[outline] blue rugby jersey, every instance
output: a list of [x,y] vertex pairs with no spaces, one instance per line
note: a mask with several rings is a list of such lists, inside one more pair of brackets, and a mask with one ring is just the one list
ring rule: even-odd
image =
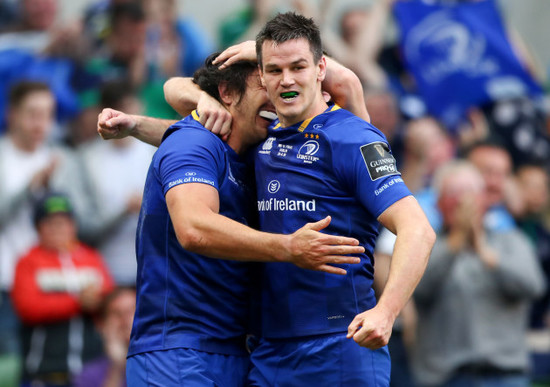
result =
[[287,263],[266,263],[262,280],[262,334],[267,338],[287,338],[346,331],[355,315],[373,307],[376,302],[373,289],[373,249],[379,226],[377,217],[394,202],[410,194],[398,172],[385,137],[379,130],[345,110],[333,105],[322,114],[287,128],[281,128],[279,124],[270,130],[268,137],[256,150],[255,161],[258,208],[262,232],[292,233],[308,222],[315,222],[331,214],[332,222],[323,232],[357,238],[366,249],[360,264],[347,266],[348,274],[344,276],[306,270]]
[[138,266],[137,277],[137,303],[128,355],[144,352],[184,347],[210,352],[225,354],[243,354],[244,337],[247,332],[247,323],[249,319],[249,292],[251,264],[210,258],[184,250],[178,242],[167,208],[165,195],[169,189],[177,185],[196,182],[211,185],[219,191],[220,203],[220,214],[245,224],[255,212],[251,204],[253,200],[253,190],[250,186],[253,170],[227,145],[199,124],[194,113],[171,127],[153,158],[146,181],[137,234],[136,246]]

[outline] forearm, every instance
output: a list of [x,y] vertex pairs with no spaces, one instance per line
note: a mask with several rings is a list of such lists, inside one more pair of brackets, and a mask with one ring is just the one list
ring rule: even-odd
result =
[[268,233],[258,231],[226,217],[213,212],[203,213],[199,216],[187,216],[185,223],[174,225],[180,244],[187,250],[202,254],[210,257],[243,261],[284,261],[288,260],[290,246],[288,236]]
[[9,196],[0,194],[0,228],[12,220],[11,215],[15,213],[26,200],[30,197],[31,193],[31,188],[32,187],[28,186],[17,193]]
[[183,117],[189,115],[196,107],[201,95],[203,92],[198,85],[193,82],[192,78],[174,77],[164,83],[164,94],[166,100],[171,107]]
[[378,304],[396,317],[407,303],[420,280],[425,270],[433,243],[433,239],[429,231],[422,228],[418,228],[406,233],[398,233],[392,257],[388,279]]
[[386,285],[377,306],[386,311],[395,318],[410,298],[425,271],[430,253],[435,241],[435,234],[422,210],[414,197],[408,196],[395,203],[380,215],[379,219],[382,224],[396,235],[396,239],[392,256],[388,278]]
[[160,146],[162,138],[168,127],[177,122],[176,120],[171,120],[155,118],[144,116],[138,116],[133,116],[136,121],[136,127],[132,130],[130,134],[137,139],[141,141],[156,147]]
[[326,57],[327,65],[327,71],[325,79],[323,83],[323,90],[330,94],[335,103],[350,111],[354,114],[370,123],[370,117],[365,105],[363,89],[360,80],[353,72],[330,57]]

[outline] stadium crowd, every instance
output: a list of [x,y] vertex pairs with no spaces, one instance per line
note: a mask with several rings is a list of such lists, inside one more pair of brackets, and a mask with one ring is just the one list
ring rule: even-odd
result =
[[[385,134],[405,183],[414,194],[438,236],[425,276],[395,325],[389,347],[392,360],[392,386],[471,386],[471,378],[490,375],[500,387],[499,377],[520,377],[537,386],[550,385],[550,104],[547,96],[550,84],[518,35],[503,19],[498,0],[429,1],[415,0],[373,0],[370,5],[350,7],[339,15],[338,29],[334,31],[330,1],[297,0],[283,9],[276,0],[253,0],[222,20],[217,40],[211,41],[196,20],[178,10],[176,0],[94,0],[76,20],[62,25],[58,22],[61,2],[56,0],[0,0],[0,386],[123,386],[125,359],[135,300],[135,235],[146,173],[155,148],[130,137],[105,142],[97,135],[97,117],[103,108],[171,120],[180,118],[164,97],[163,86],[170,77],[191,77],[211,53],[252,38],[277,11],[292,9],[315,20],[321,28],[326,53],[359,75],[372,124]],[[376,247],[376,291],[382,292],[391,260],[395,235],[382,228]],[[386,39],[390,21],[397,26],[398,36],[393,42]]]

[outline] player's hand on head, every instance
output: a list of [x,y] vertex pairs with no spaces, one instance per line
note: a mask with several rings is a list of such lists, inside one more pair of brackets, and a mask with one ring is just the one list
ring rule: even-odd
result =
[[299,267],[312,270],[323,271],[334,274],[346,275],[346,270],[340,267],[332,266],[334,264],[356,264],[360,262],[360,258],[348,255],[360,254],[365,252],[364,247],[359,246],[359,241],[354,238],[345,237],[326,234],[319,232],[330,224],[331,219],[329,215],[325,218],[315,223],[309,223],[290,235],[290,253],[289,261]]
[[347,338],[352,338],[359,345],[371,349],[377,349],[387,345],[391,336],[393,324],[395,320],[390,314],[386,313],[378,307],[376,307],[356,315],[355,317],[348,327]]
[[249,40],[236,45],[231,46],[226,49],[219,55],[216,58],[212,64],[219,65],[220,70],[227,67],[234,63],[242,60],[247,61],[257,61],[255,41]]
[[110,108],[104,108],[98,117],[97,130],[99,135],[105,140],[112,139],[118,139],[130,136],[132,131],[136,128],[137,124],[136,120],[132,116]]
[[231,131],[232,116],[226,108],[215,99],[210,96],[206,93],[202,93],[197,104],[197,111],[200,118],[200,122],[204,127],[225,140],[227,139]]

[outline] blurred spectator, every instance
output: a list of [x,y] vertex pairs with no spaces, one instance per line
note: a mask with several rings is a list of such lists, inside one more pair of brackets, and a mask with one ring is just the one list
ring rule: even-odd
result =
[[507,149],[497,141],[491,139],[486,141],[481,141],[476,143],[466,150],[466,158],[476,166],[483,176],[485,183],[485,192],[484,196],[487,210],[484,220],[486,227],[494,231],[511,229],[515,227],[514,214],[521,210],[523,203],[516,184],[512,177],[513,167],[512,160]]
[[398,104],[395,96],[389,90],[375,89],[367,89],[365,92],[365,104],[371,118],[371,123],[385,135],[392,149],[392,153],[396,159],[399,169],[402,169],[403,135],[402,122]]
[[71,375],[80,372],[83,362],[95,357],[101,352],[101,343],[94,326],[91,316],[97,309],[103,297],[112,287],[112,282],[99,254],[78,242],[76,227],[70,202],[65,195],[49,192],[37,201],[34,211],[34,221],[39,237],[38,244],[31,249],[17,264],[13,286],[12,297],[15,308],[23,324],[21,332],[24,358],[23,377],[23,386],[70,386]]
[[404,141],[403,166],[401,167],[402,177],[409,188],[413,192],[418,192],[426,188],[430,187],[433,175],[437,169],[455,157],[455,148],[451,138],[438,121],[430,117],[426,117],[409,121],[406,125],[403,133]]
[[[0,34],[0,126],[5,125],[4,118],[4,112],[9,88],[16,82],[28,80],[35,80],[48,83],[55,96],[57,104],[57,119],[60,124],[64,124],[66,120],[73,117],[78,111],[77,97],[72,84],[75,73],[75,61],[85,55],[86,47],[82,39],[80,25],[78,21],[61,24],[57,23],[59,9],[57,0],[22,0],[18,3],[19,17],[13,19],[11,26]],[[59,132],[57,137],[61,137],[64,133]]]
[[523,207],[521,212],[516,218],[519,226],[529,238],[537,252],[537,256],[545,273],[547,285],[547,291],[544,296],[535,302],[532,309],[530,326],[534,329],[550,329],[550,230],[544,222],[544,214],[550,205],[550,181],[548,173],[542,165],[532,164],[527,164],[520,167],[516,172],[516,177],[518,184],[519,192],[523,200]]
[[[143,189],[148,168],[155,148],[130,137],[109,141],[104,141],[96,135],[96,139],[80,147],[78,153],[82,166],[82,178],[87,189],[82,196],[89,200],[84,208],[86,213],[82,214],[82,237],[99,249],[117,285],[134,285],[136,278],[135,236]],[[106,82],[102,90],[101,103],[102,108],[107,107],[133,114],[142,114],[141,105],[132,88],[126,81]]]
[[139,87],[146,81],[147,73],[145,54],[146,28],[147,28],[145,12],[140,4],[136,2],[124,2],[126,3],[115,4],[109,8],[109,19],[110,25],[109,34],[106,39],[106,47],[101,53],[93,58],[86,66],[88,71],[97,77],[100,84],[106,81],[123,79],[127,80],[135,87]]
[[474,166],[464,161],[458,161],[447,165],[439,170],[434,180],[438,195],[438,205],[443,216],[444,228],[438,237],[425,273],[413,295],[418,313],[417,336],[413,359],[413,370],[420,386],[527,386],[528,351],[526,343],[527,324],[530,301],[544,293],[544,279],[533,249],[526,237],[516,228],[496,233],[483,227],[483,217],[487,202],[483,178]]
[[83,31],[86,38],[90,43],[92,50],[95,51],[101,48],[105,42],[105,40],[110,33],[110,10],[114,5],[136,1],[137,0],[97,0],[88,5],[83,14]]
[[8,295],[12,287],[14,269],[18,259],[32,247],[37,237],[32,221],[32,197],[49,187],[60,189],[78,187],[78,181],[75,177],[72,155],[62,148],[48,145],[47,139],[52,127],[55,104],[52,93],[46,84],[34,82],[22,82],[15,85],[11,90],[9,101],[7,133],[0,137],[0,283],[2,294],[0,306],[0,354],[10,357],[19,354],[19,344],[17,332],[18,322],[13,311]]
[[[388,85],[387,75],[378,62],[379,56],[384,46],[387,29],[387,25],[392,5],[395,0],[376,0],[372,2],[370,8],[358,6],[346,9],[340,18],[339,22],[340,30],[338,34],[333,32],[327,19],[331,10],[332,0],[324,1],[317,18],[322,29],[323,41],[329,54],[333,56],[355,72],[361,80],[365,88],[380,89],[386,89]],[[296,2],[305,4],[306,0],[301,0]]]
[[97,324],[103,343],[104,355],[85,364],[82,371],[74,380],[74,387],[126,387],[126,359],[136,302],[136,294],[135,289],[131,288],[118,287],[106,296],[102,304]]
[[163,82],[172,76],[192,76],[196,70],[202,66],[206,57],[216,50],[212,41],[207,38],[207,34],[200,28],[193,18],[179,16],[176,0],[144,0],[145,7],[148,20],[146,46],[147,61],[151,79]]
[[256,35],[267,21],[277,13],[279,1],[275,0],[249,0],[247,5],[243,8],[229,15],[220,23],[219,30],[219,41],[222,49],[226,48],[241,41],[249,40],[253,40]]
[[36,54],[45,54],[51,56],[60,56],[72,58],[78,58],[83,52],[81,33],[81,24],[77,21],[65,23],[63,25],[57,24],[59,5],[57,0],[22,0],[18,3],[19,17],[13,19],[11,25],[0,33],[0,50],[15,49],[26,51]]
[[[90,79],[83,83],[79,89],[87,93],[91,90],[99,90],[105,82],[114,81],[128,81],[137,92],[145,108],[145,114],[156,117],[172,118],[176,112],[165,102],[163,92],[163,84],[165,79],[159,78],[161,73],[153,69],[152,64],[149,60],[155,56],[148,52],[147,41],[148,19],[144,8],[141,2],[131,1],[113,4],[109,9],[109,17],[110,25],[109,34],[106,38],[104,47],[85,64],[86,78]],[[153,48],[158,51],[158,47]]]

